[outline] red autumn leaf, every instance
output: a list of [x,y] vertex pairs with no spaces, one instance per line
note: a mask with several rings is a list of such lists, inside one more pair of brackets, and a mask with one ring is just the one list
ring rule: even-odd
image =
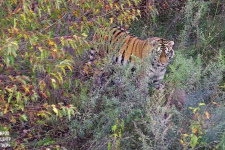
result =
[[48,99],[48,96],[45,94],[47,93],[41,92],[42,96],[47,99]]
[[198,118],[198,113],[196,113],[192,118],[193,120],[194,118],[194,120]]
[[105,5],[105,8],[107,11],[110,10],[110,6],[109,5]]
[[211,102],[217,107],[219,107],[219,104],[215,102]]

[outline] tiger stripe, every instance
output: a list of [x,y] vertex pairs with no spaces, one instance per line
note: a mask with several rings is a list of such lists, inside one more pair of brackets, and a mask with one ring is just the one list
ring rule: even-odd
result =
[[143,40],[135,36],[131,35],[122,28],[117,27],[113,27],[109,32],[108,34],[110,35],[108,41],[109,41],[109,45],[106,52],[108,53],[111,51],[115,51],[114,57],[116,58],[112,59],[116,62],[124,65],[130,63],[128,62],[133,62],[138,58],[142,60],[143,63],[148,56],[152,56],[153,58],[150,64],[149,63],[150,68],[148,71],[148,75],[149,75],[151,79],[153,84],[157,86],[160,84],[163,79],[168,65],[171,61],[174,55],[173,47],[174,43],[173,41],[168,41],[162,38],[156,37],[152,37],[145,40]]

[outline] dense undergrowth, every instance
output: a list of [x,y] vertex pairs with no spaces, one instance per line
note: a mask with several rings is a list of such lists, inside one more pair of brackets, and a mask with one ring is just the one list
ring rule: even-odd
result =
[[[8,137],[12,138],[0,142],[0,147],[10,149],[114,149],[147,149],[151,150],[166,149],[172,150],[179,149],[225,149],[225,48],[225,21],[224,0],[209,1],[185,0],[180,1],[176,0],[171,1],[167,0],[153,1],[138,0],[128,1],[94,1],[72,0],[68,1],[60,0],[26,0],[22,1],[16,0],[0,1],[0,38],[0,137]],[[97,43],[90,42],[94,33],[103,32],[111,26],[123,26],[132,34],[144,39],[153,36],[161,37],[175,41],[175,57],[168,69],[164,81],[166,88],[160,92],[148,86],[148,79],[140,79],[140,74],[148,69],[147,65],[138,64],[135,72],[130,71],[132,66],[123,66],[116,64],[112,64],[109,56],[98,62],[93,66],[88,68],[84,67],[88,60],[89,47],[104,47],[106,44],[104,39]],[[103,83],[98,83],[100,70],[104,71]],[[120,80],[119,84],[114,83]]]

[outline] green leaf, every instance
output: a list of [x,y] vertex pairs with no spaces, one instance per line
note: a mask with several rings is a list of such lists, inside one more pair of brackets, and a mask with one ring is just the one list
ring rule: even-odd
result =
[[24,114],[19,117],[25,121],[28,121],[27,116]]
[[191,133],[191,138],[190,145],[192,148],[193,150],[195,148],[198,143],[198,137],[196,135],[192,134]]
[[38,144],[40,146],[46,146],[56,143],[53,139],[49,138],[45,138],[45,139],[39,141]]
[[9,94],[8,103],[10,103],[13,95],[13,93],[11,93]]
[[117,128],[117,125],[113,125],[112,127],[112,131],[115,132]]
[[69,121],[71,118],[71,114],[73,110],[69,109],[67,109],[67,113]]
[[108,150],[111,150],[112,144],[111,142],[108,142]]
[[16,98],[17,104],[21,99],[21,94],[22,93],[18,92],[16,94]]
[[14,28],[15,28],[17,24],[16,25],[16,20],[18,19],[14,18],[13,19],[13,24]]
[[86,37],[87,37],[87,34],[86,33],[82,33],[83,36]]

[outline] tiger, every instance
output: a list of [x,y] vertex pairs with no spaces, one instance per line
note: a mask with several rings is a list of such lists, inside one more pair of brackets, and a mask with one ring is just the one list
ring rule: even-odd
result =
[[[109,44],[104,52],[106,53],[106,55],[112,52],[114,53],[113,58],[113,63],[116,63],[124,65],[135,62],[137,59],[142,60],[143,63],[145,63],[146,58],[150,56],[152,58],[149,65],[149,69],[150,70],[146,71],[151,81],[150,84],[159,89],[163,85],[161,84],[164,78],[166,71],[167,66],[169,65],[172,60],[174,56],[174,51],[173,49],[174,41],[169,41],[165,39],[158,37],[151,37],[147,39],[144,40],[130,34],[124,29],[120,27],[113,27],[109,32],[107,36],[101,35],[102,36],[96,35],[95,34],[93,40],[95,43],[97,42],[104,37],[105,42]],[[89,54],[90,59],[89,64],[94,61],[97,57],[101,57],[105,55],[105,54],[100,54],[100,52],[96,52],[95,48],[91,48],[90,55]]]

